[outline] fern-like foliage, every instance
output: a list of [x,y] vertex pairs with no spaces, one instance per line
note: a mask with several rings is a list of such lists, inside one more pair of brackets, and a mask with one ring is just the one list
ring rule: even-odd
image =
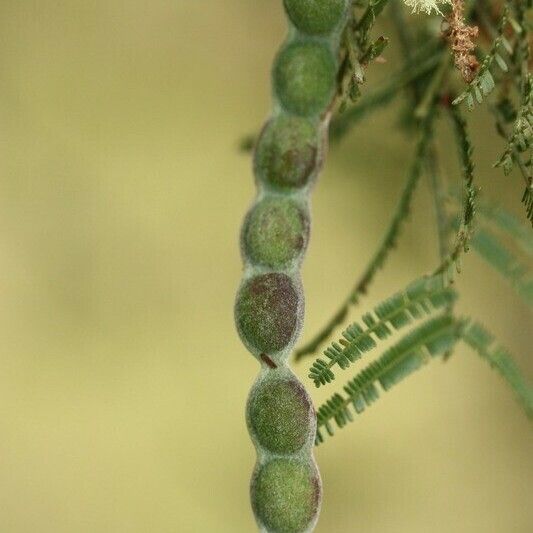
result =
[[496,270],[506,279],[507,279],[520,297],[522,297],[527,304],[533,305],[533,278],[528,267],[524,264],[488,230],[484,228],[479,228],[473,236],[471,240],[472,248]]
[[378,384],[385,392],[421,367],[432,358],[445,354],[452,349],[458,338],[463,323],[446,314],[427,321],[406,335],[397,343],[387,350],[375,361],[370,364],[344,386],[344,395],[336,393],[319,408],[317,414],[317,427],[316,444],[323,442],[325,434],[334,435],[333,423],[341,428],[354,419],[353,413],[360,413],[379,398]]
[[[527,141],[527,149],[524,143],[524,152],[521,152],[512,144],[513,134],[508,134],[506,126],[511,122],[515,128],[518,120],[519,111],[515,111],[513,104],[507,97],[503,96],[498,103],[498,104],[490,107],[496,119],[496,130],[506,141],[509,152],[506,150],[497,163],[504,168],[504,172],[510,172],[512,168],[517,167],[523,178],[525,185],[522,201],[526,210],[526,215],[533,226],[533,177],[532,172],[533,164],[532,159],[533,153],[533,147],[530,137]],[[526,125],[526,131],[524,136],[519,137],[525,144],[528,134]],[[528,116],[528,123],[531,124],[531,118]]]
[[507,235],[529,256],[533,256],[533,233],[513,215],[499,205],[492,203],[480,198],[477,205],[477,211],[487,222],[492,224]]
[[[472,247],[484,260],[507,280],[519,295],[528,305],[533,305],[533,276],[529,268],[516,253],[512,251],[489,229],[485,227],[479,227],[471,238],[470,243]],[[478,211],[483,221],[503,231],[504,235],[508,236],[530,257],[533,253],[533,234],[512,215],[502,208],[485,201],[477,202]],[[452,225],[457,229],[461,224],[456,218]]]
[[435,105],[421,123],[419,140],[416,149],[413,162],[402,192],[395,212],[381,243],[364,272],[357,282],[344,302],[322,329],[306,344],[297,350],[295,356],[297,360],[309,354],[315,353],[318,349],[332,334],[336,327],[344,321],[348,313],[350,306],[357,303],[361,295],[365,293],[378,270],[382,268],[389,253],[396,244],[402,225],[408,216],[414,191],[424,170],[426,155],[432,139],[433,123],[436,112]]
[[501,374],[513,391],[529,417],[533,417],[533,387],[521,373],[508,351],[496,343],[493,336],[478,323],[469,319],[455,319],[448,313],[429,320],[406,335],[396,344],[387,350],[375,361],[370,364],[345,385],[343,394],[337,392],[318,408],[316,444],[322,443],[325,439],[326,434],[334,435],[334,424],[339,428],[354,420],[354,415],[361,413],[381,396],[378,385],[386,391],[420,368],[428,361],[436,357],[443,356],[454,348],[458,340],[462,339],[469,345],[486,361]]
[[507,145],[503,153],[495,164],[496,167],[502,167],[505,174],[508,175],[511,171],[514,165],[516,154],[521,154],[531,149],[533,141],[533,74],[528,74],[526,82],[524,86],[521,105],[514,123],[512,133],[508,140]]
[[[516,114],[516,118],[513,125],[512,133],[508,136],[506,148],[503,153],[495,164],[495,166],[503,168],[504,174],[508,175],[512,170],[516,164],[519,168],[525,182],[525,189],[523,194],[522,201],[525,207],[527,217],[533,225],[533,177],[532,173],[533,161],[533,75],[528,72],[524,77],[522,85],[522,96],[520,108]],[[500,133],[505,136],[504,126],[500,124]]]
[[491,70],[495,63],[503,72],[508,72],[508,66],[501,54],[502,47],[511,56],[513,52],[513,48],[504,34],[509,22],[510,8],[510,2],[507,2],[503,9],[495,39],[494,39],[489,53],[483,60],[476,76],[470,83],[463,93],[453,100],[452,104],[457,105],[465,101],[468,109],[471,110],[475,107],[475,103],[481,104],[488,95],[492,92],[495,87],[495,82]]
[[470,322],[463,328],[462,337],[466,343],[470,345],[474,350],[494,368],[498,371],[511,387],[515,393],[518,400],[522,405],[529,417],[533,417],[533,386],[524,378],[507,350],[496,343],[493,336],[481,325],[476,322]]
[[473,225],[476,208],[476,190],[473,184],[474,172],[474,163],[472,157],[473,147],[467,131],[467,125],[465,120],[460,112],[457,108],[451,108],[450,113],[454,126],[455,137],[457,142],[459,157],[462,167],[463,182],[461,222],[456,235],[455,244],[452,250],[449,254],[441,263],[434,274],[442,274],[447,278],[453,280],[456,271],[460,271],[460,256],[468,251],[468,245],[473,232]]
[[456,292],[444,285],[442,277],[437,277],[423,277],[410,284],[406,289],[395,294],[376,306],[373,312],[366,313],[362,318],[363,326],[356,322],[352,324],[342,333],[342,337],[338,343],[333,343],[324,351],[327,361],[318,357],[310,369],[309,376],[314,382],[317,387],[330,382],[335,378],[332,368],[337,366],[344,370],[364,354],[377,346],[377,341],[386,339],[396,330],[404,327],[436,310],[448,307],[456,298]]

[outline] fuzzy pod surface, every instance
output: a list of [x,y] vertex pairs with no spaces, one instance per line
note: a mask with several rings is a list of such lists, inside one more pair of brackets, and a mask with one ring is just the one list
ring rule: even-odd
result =
[[284,114],[281,114],[267,122],[262,132],[254,154],[254,169],[258,182],[265,187],[270,187],[285,192],[299,189],[308,185],[314,176],[319,165],[320,149],[320,139],[318,121]]
[[348,18],[351,0],[283,0],[289,24],[288,37],[277,54],[272,71],[273,112],[262,131],[254,152],[254,170],[258,194],[244,221],[241,233],[241,249],[244,265],[243,278],[237,294],[234,310],[237,329],[244,344],[261,365],[261,370],[250,392],[246,408],[247,427],[257,452],[257,460],[250,486],[252,508],[260,531],[272,533],[302,533],[314,530],[317,521],[322,497],[322,483],[312,452],[316,434],[316,414],[308,393],[288,366],[288,359],[298,337],[303,321],[304,297],[299,270],[308,243],[310,223],[309,194],[320,169],[326,148],[327,127],[336,90],[340,37]]
[[307,245],[309,232],[309,215],[306,208],[290,198],[280,198],[268,196],[254,205],[247,216],[243,225],[242,245],[244,254],[253,262],[270,268],[286,268],[301,258]]

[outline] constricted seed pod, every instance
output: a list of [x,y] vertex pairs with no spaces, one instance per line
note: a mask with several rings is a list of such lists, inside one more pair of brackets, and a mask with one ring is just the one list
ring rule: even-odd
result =
[[285,9],[292,23],[302,32],[312,35],[319,35],[328,33],[335,29],[344,17],[343,17],[346,6],[346,0],[284,0]]
[[260,181],[269,186],[282,190],[291,190],[305,187],[310,181],[313,175],[318,169],[321,150],[318,129],[316,121],[301,117],[286,115],[281,115],[269,121],[263,130],[255,150],[254,165],[255,174]]
[[242,242],[243,253],[247,259],[256,264],[271,268],[280,269],[289,265],[301,257],[307,245],[309,232],[309,217],[306,211],[296,202],[288,198],[266,197],[253,206],[246,219],[243,227]]
[[250,392],[247,408],[247,414],[250,431],[260,446],[273,453],[282,454],[290,454],[298,452],[304,445],[312,443],[316,429],[316,415],[308,394],[298,380],[293,377],[282,377],[269,379],[260,379]]
[[304,462],[298,459],[282,458],[276,458],[259,467],[252,478],[251,491],[252,506],[262,526],[271,533],[300,533],[309,530],[316,520],[320,506],[321,496],[321,486],[319,476],[315,466],[312,462]]
[[269,355],[287,348],[294,342],[301,325],[303,313],[303,295],[300,285],[286,274],[273,272],[254,276],[244,282],[238,292],[235,307],[235,315],[237,327],[242,340],[251,352],[258,356],[264,354]]
[[258,193],[254,204],[247,213],[240,236],[241,251],[245,266],[244,277],[238,291],[234,310],[237,329],[245,347],[261,362],[261,370],[248,398],[246,413],[247,426],[257,452],[257,459],[250,490],[253,511],[260,530],[265,533],[310,533],[317,522],[322,493],[322,485],[312,451],[317,427],[316,414],[308,393],[289,368],[288,358],[303,324],[304,298],[299,275],[299,267],[308,243],[310,226],[309,199],[311,187],[319,172],[325,152],[330,111],[337,91],[338,60],[345,26],[351,22],[351,0],[284,0],[285,10],[290,21],[288,37],[276,57],[272,70],[273,111],[256,144],[254,156],[254,171]]
[[274,84],[276,94],[284,108],[291,113],[304,116],[311,116],[323,112],[331,102],[336,90],[336,60],[327,45],[318,42],[304,41],[296,41],[283,48],[276,59],[273,72]]

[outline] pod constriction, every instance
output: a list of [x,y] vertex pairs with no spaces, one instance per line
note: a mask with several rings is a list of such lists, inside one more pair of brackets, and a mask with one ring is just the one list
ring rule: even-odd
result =
[[314,530],[321,503],[322,485],[312,451],[316,430],[316,415],[309,395],[288,366],[288,358],[299,334],[303,320],[304,299],[299,270],[308,243],[310,223],[309,192],[321,166],[325,151],[329,112],[336,90],[340,35],[347,20],[351,0],[283,0],[290,26],[288,38],[276,56],[272,73],[274,111],[261,133],[254,153],[254,172],[259,193],[245,219],[241,235],[241,248],[245,269],[235,306],[236,325],[243,343],[261,364],[261,371],[249,395],[246,412],[248,428],[257,451],[257,461],[251,483],[252,507],[260,530],[271,533],[298,533]]

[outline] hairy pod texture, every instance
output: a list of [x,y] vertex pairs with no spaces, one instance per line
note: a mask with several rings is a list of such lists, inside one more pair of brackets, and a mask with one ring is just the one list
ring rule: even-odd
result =
[[340,35],[347,21],[351,0],[283,0],[289,23],[289,35],[273,62],[272,79],[274,109],[257,142],[254,157],[254,172],[258,189],[257,198],[245,218],[241,234],[241,248],[244,264],[244,276],[235,303],[236,326],[243,343],[261,364],[261,371],[249,395],[246,412],[248,429],[257,451],[257,461],[250,486],[252,507],[260,530],[272,533],[296,533],[312,531],[318,518],[322,492],[322,484],[312,452],[316,431],[316,414],[308,393],[289,368],[288,360],[303,323],[304,299],[299,270],[308,243],[310,223],[309,194],[324,157],[330,109],[335,97]]

